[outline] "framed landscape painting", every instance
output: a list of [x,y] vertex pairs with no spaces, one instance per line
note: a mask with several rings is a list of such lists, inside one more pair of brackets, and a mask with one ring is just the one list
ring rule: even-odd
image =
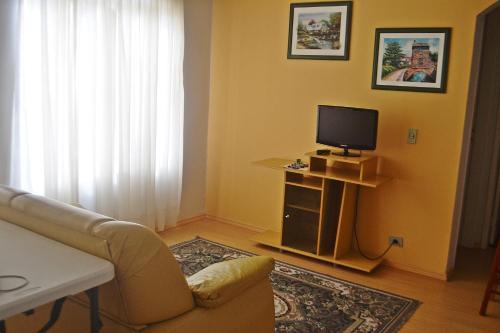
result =
[[295,3],[290,5],[289,39],[288,44],[288,58],[291,59],[348,60],[349,56],[349,42],[351,25],[352,5],[352,1],[344,1],[342,2]]
[[374,61],[372,79],[372,89],[378,89],[445,93],[446,89],[451,28],[376,28]]

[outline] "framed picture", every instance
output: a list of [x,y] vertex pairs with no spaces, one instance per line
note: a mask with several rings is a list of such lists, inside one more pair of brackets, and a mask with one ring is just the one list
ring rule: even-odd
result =
[[348,60],[349,56],[349,43],[351,26],[352,4],[351,0],[341,2],[296,3],[290,4],[289,40],[288,43],[288,59]]
[[446,93],[447,72],[451,33],[451,28],[376,28],[374,60],[372,79],[372,88],[377,89]]

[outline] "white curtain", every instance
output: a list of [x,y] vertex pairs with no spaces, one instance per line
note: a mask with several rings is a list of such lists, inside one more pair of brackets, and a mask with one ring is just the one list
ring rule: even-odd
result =
[[178,0],[23,0],[20,9],[20,42],[18,106],[14,115],[14,127],[13,186],[68,202],[78,202],[88,208],[116,218],[137,222],[159,230],[175,223],[178,215],[182,177],[183,115],[183,60],[184,44],[183,1]]

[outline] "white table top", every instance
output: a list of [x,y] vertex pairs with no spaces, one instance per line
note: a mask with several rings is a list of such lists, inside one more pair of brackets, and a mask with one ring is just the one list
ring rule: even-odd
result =
[[[9,292],[0,292],[0,320],[6,319],[11,316],[27,311],[65,296],[73,295],[105,283],[113,279],[114,275],[114,266],[108,261],[47,238],[10,223],[0,220],[0,275],[20,275],[28,279],[29,283],[21,289]],[[9,289],[12,285],[12,281],[0,279],[0,289]]]

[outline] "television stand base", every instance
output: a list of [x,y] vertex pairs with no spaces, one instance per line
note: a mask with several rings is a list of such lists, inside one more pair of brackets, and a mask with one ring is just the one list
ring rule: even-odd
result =
[[343,152],[339,152],[335,151],[332,152],[332,155],[340,156],[351,157],[359,157],[362,155],[359,153],[353,153],[348,150],[348,148],[342,148],[344,149]]

